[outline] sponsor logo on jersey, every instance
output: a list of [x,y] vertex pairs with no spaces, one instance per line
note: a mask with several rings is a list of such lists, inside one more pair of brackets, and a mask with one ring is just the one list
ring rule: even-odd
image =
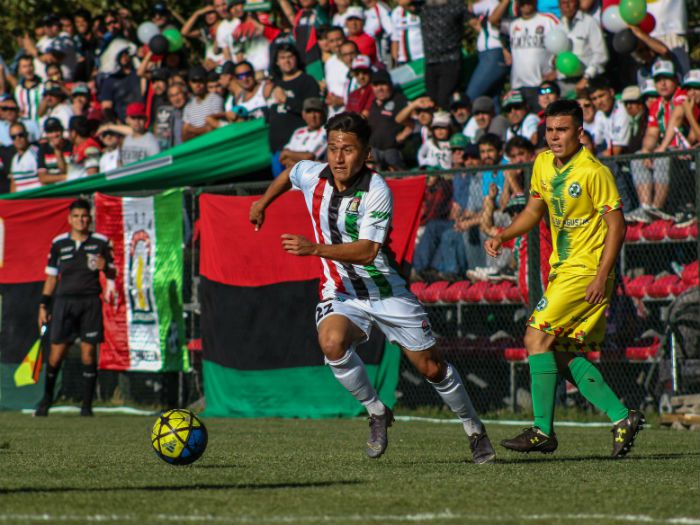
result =
[[536,311],[542,311],[547,307],[548,303],[547,299],[544,297],[542,297],[535,307]]

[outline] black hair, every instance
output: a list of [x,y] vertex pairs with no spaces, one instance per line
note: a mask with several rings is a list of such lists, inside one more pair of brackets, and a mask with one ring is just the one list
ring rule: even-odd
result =
[[503,143],[500,137],[493,133],[486,133],[479,138],[478,143],[477,141],[478,146],[484,145],[488,145],[492,146],[499,151],[501,150]]
[[327,35],[332,32],[341,32],[343,35],[344,40],[345,38],[345,33],[343,28],[339,26],[331,26],[326,29],[325,34]]
[[540,89],[545,88],[550,88],[557,96],[561,96],[561,91],[559,86],[556,82],[548,80],[545,80],[540,83],[539,87]]
[[544,114],[545,120],[547,117],[560,116],[572,116],[574,124],[577,128],[583,126],[583,112],[581,107],[576,100],[560,99],[549,104],[545,110]]
[[86,199],[80,198],[72,202],[69,207],[69,211],[71,211],[75,209],[81,209],[85,210],[89,213],[91,211],[91,207],[90,203]]
[[358,138],[362,145],[366,147],[369,143],[371,133],[371,129],[367,120],[358,113],[345,111],[330,118],[325,125],[326,132],[329,136],[331,131],[338,131],[355,134]]
[[92,22],[92,16],[90,12],[88,10],[84,9],[79,9],[75,11],[73,15],[73,19],[74,19],[78,17],[82,18],[88,22]]
[[531,141],[519,135],[513,137],[506,143],[505,148],[506,153],[510,152],[513,148],[518,148],[527,150],[531,154],[535,152],[535,147]]
[[606,77],[600,75],[590,79],[588,87],[589,93],[593,93],[599,90],[607,90],[611,89],[610,82]]
[[34,59],[35,58],[30,55],[26,54],[22,54],[17,60],[18,64],[23,61],[29,60],[33,64]]
[[69,130],[76,131],[77,135],[83,138],[87,138],[90,137],[90,126],[86,117],[80,115],[72,116],[69,122]]

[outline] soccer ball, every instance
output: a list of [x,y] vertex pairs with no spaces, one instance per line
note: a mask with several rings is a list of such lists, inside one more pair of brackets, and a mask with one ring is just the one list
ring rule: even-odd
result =
[[191,411],[184,409],[172,409],[160,415],[152,428],[151,437],[151,443],[158,457],[173,465],[189,465],[201,457],[206,448],[208,440],[208,434],[204,423]]

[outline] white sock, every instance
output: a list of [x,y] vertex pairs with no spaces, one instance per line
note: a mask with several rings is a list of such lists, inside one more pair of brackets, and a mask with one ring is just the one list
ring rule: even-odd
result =
[[364,405],[370,415],[383,415],[385,412],[385,406],[379,399],[376,391],[370,382],[363,363],[359,356],[350,348],[343,357],[335,361],[325,360],[330,367],[335,377],[358,401]]
[[463,423],[465,431],[468,435],[483,432],[483,426],[477,415],[470,398],[463,384],[459,373],[455,370],[451,364],[446,362],[446,375],[444,379],[437,383],[429,382],[447,405],[460,419]]

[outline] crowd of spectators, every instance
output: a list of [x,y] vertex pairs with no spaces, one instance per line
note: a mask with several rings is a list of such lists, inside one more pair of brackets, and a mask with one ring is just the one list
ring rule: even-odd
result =
[[[646,5],[655,22],[653,29],[629,26],[632,49],[622,50],[601,20],[605,3],[592,0],[398,0],[391,6],[380,0],[210,0],[186,19],[164,2],[153,3],[149,19],[135,20],[125,7],[93,14],[83,10],[46,15],[30,34],[17,35],[15,57],[0,57],[0,191],[19,191],[110,171],[226,126],[251,119],[267,120],[273,177],[300,159],[324,159],[326,139],[323,124],[328,117],[348,109],[365,115],[371,126],[372,165],[382,171],[453,169],[531,161],[546,146],[543,117],[545,106],[560,97],[577,98],[585,113],[583,144],[602,159],[627,153],[649,153],[696,147],[700,140],[700,70],[690,66],[685,0],[657,0]],[[525,184],[521,171],[504,169],[429,179],[423,220],[424,232],[416,254],[415,278],[492,272],[481,254],[482,239],[507,224],[513,211],[519,209]],[[623,167],[611,164],[623,195],[628,219],[645,222],[658,217],[688,220],[695,211],[669,207],[670,158],[633,160]],[[576,75],[563,74],[546,41],[548,33],[562,30],[582,65]],[[409,100],[401,86],[421,62],[425,95]],[[168,36],[167,45],[143,37],[152,31]],[[468,72],[465,49],[471,49],[476,68]]]

